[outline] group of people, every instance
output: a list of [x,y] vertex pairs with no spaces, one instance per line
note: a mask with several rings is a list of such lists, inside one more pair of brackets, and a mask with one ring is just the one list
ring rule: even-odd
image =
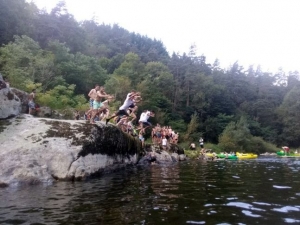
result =
[[175,131],[170,127],[172,126],[162,126],[159,124],[156,125],[156,126],[152,128],[151,136],[152,138],[152,143],[157,144],[161,144],[164,150],[169,148],[169,144],[177,144],[178,142],[179,135],[178,131],[176,134]]
[[[138,103],[142,100],[141,93],[134,90],[127,94],[123,104],[119,107],[118,111],[114,113],[110,116],[109,104],[115,97],[106,93],[104,87],[97,85],[89,92],[88,96],[90,97],[90,108],[85,114],[85,119],[89,119],[91,124],[94,124],[96,120],[105,122],[107,124],[110,120],[114,120],[114,122],[121,130],[134,136],[138,136],[143,146],[145,140],[144,136],[146,132],[146,129],[152,127],[152,124],[148,121],[150,117],[154,117],[155,115],[154,111],[148,110],[144,110],[141,114],[137,122],[137,117]],[[162,127],[158,124],[152,128],[152,135],[151,135],[153,143],[157,144],[161,144],[163,148],[168,148],[168,143],[177,143],[179,134],[174,132],[170,127]],[[137,123],[137,126],[133,125]]]
[[90,97],[89,102],[90,106],[89,110],[85,113],[85,119],[91,120],[90,121],[90,123],[94,124],[96,119],[97,120],[104,120],[108,117],[109,113],[109,105],[110,101],[115,97],[111,95],[110,95],[105,92],[104,87],[95,84],[95,88],[91,89],[88,95]]

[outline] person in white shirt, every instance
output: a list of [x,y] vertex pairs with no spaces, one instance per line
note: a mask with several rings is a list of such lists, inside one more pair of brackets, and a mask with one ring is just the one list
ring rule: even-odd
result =
[[199,144],[202,150],[204,147],[204,141],[202,137],[200,137],[199,142]]
[[153,111],[146,110],[145,109],[141,115],[140,114],[139,125],[139,129],[143,129],[145,124],[145,127],[146,125],[145,129],[150,126],[152,126],[152,124],[147,120],[151,117],[154,117],[155,115]]
[[134,98],[139,94],[134,91],[131,91],[131,92],[127,94],[126,98],[123,104],[119,109],[117,113],[115,113],[110,117],[106,119],[106,125],[109,121],[109,120],[117,116],[122,116],[124,115],[129,117],[129,113],[128,115],[127,110],[134,102]]
[[165,151],[167,147],[167,140],[165,136],[164,136],[162,140],[162,146]]

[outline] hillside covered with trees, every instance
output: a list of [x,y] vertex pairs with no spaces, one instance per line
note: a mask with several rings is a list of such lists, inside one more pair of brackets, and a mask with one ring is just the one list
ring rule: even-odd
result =
[[182,141],[197,141],[202,135],[206,142],[219,143],[221,150],[254,151],[265,151],[270,145],[300,147],[300,86],[299,75],[297,71],[287,73],[281,70],[274,74],[262,71],[259,67],[244,68],[236,62],[227,69],[221,68],[217,60],[212,64],[207,63],[205,55],[197,56],[196,47],[192,45],[188,53],[180,55],[174,53],[170,55],[162,42],[136,33],[132,33],[117,25],[98,24],[94,21],[77,22],[67,10],[62,1],[49,13],[39,10],[35,5],[24,0],[0,0],[0,71],[13,87],[28,91],[34,88],[38,89],[38,103],[60,110],[67,108],[88,109],[87,94],[95,84],[105,85],[107,92],[116,96],[116,100],[113,105],[116,109],[130,90],[135,89],[141,92],[144,100],[139,106],[139,110],[151,109],[157,112],[153,122],[171,126],[180,133]]

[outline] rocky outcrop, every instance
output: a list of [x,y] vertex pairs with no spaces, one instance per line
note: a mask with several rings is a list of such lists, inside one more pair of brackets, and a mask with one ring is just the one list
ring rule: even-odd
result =
[[26,92],[15,88],[11,88],[11,91],[20,99],[21,105],[21,109],[20,113],[28,113],[29,109],[28,108],[28,98],[29,94]]
[[170,144],[170,149],[166,151],[162,149],[160,145],[146,145],[145,148],[145,155],[140,159],[139,164],[145,165],[150,164],[156,163],[157,164],[165,164],[177,162],[186,160],[186,155],[185,157],[184,150],[179,146],[174,144]]
[[21,111],[21,103],[20,99],[16,96],[6,84],[3,79],[0,73],[0,119],[4,119],[18,115]]
[[58,120],[35,118],[30,115],[23,114],[12,119],[0,121],[0,187],[11,185],[43,183],[51,183],[55,180],[81,180],[93,175],[104,173],[123,167],[129,164],[133,164],[137,163],[141,148],[140,142],[132,137],[124,133],[114,126],[101,123],[94,125],[89,124],[84,121],[62,120]]

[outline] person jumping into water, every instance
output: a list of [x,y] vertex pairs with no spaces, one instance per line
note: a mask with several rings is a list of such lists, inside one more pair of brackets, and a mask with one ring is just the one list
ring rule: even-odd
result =
[[134,100],[137,95],[138,97],[138,93],[133,90],[132,92],[131,90],[131,92],[127,94],[126,98],[123,104],[119,109],[117,113],[115,113],[110,117],[106,119],[106,125],[109,121],[109,120],[118,116],[124,116],[122,115],[129,116],[128,112],[127,114],[127,110],[133,103],[134,105]]

